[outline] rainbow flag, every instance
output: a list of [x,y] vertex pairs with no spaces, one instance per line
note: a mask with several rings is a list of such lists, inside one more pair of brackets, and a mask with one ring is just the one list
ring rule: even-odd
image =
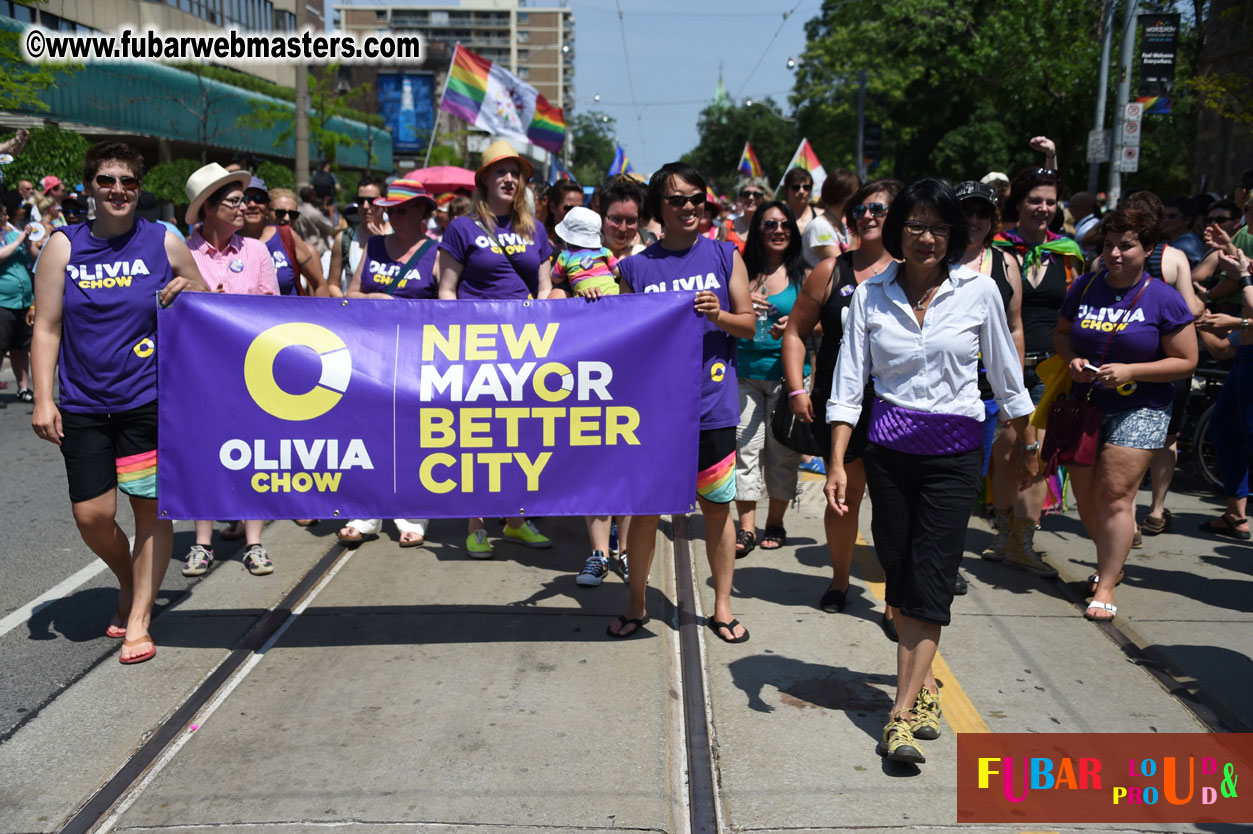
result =
[[[826,177],[825,170],[808,142],[807,138],[803,138],[791,161],[785,170],[784,175],[793,168],[799,167],[809,172],[813,178],[814,188],[812,193],[816,195],[820,193],[822,185]],[[782,190],[783,186],[782,179],[777,190]]]
[[606,176],[609,177],[630,173],[634,170],[623,148],[617,144],[615,155]]
[[738,172],[745,176],[763,176],[763,169],[754,151],[751,146],[751,142],[746,141],[738,167]]
[[553,152],[559,151],[564,141],[565,125],[562,110],[553,106],[530,85],[500,66],[457,44],[439,108],[491,134],[527,141]]

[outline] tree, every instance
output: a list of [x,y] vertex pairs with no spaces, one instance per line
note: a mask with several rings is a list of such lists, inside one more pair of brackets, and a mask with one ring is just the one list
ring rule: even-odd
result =
[[201,162],[194,159],[186,158],[156,165],[143,178],[143,189],[152,192],[162,203],[187,204],[185,184],[189,177],[202,166]]
[[29,139],[23,151],[5,168],[4,175],[6,182],[13,183],[25,179],[37,184],[42,177],[50,174],[55,175],[65,183],[68,192],[82,178],[83,158],[89,146],[88,140],[78,134],[61,128],[53,123],[30,130]]
[[600,111],[589,111],[574,116],[568,124],[566,142],[571,143],[572,151],[570,171],[579,183],[595,185],[603,181],[615,155],[617,143],[615,137],[616,121]]
[[[316,151],[316,158],[334,163],[339,148],[355,144],[352,136],[332,129],[329,125],[334,118],[348,118],[351,114],[345,95],[338,92],[338,64],[330,64],[321,75],[310,74],[308,87],[310,111],[309,127],[310,139]],[[284,104],[267,101],[252,101],[248,111],[236,121],[240,127],[260,126],[267,129],[282,126],[274,142],[275,148],[282,148],[294,137],[294,110]],[[370,161],[373,162],[373,154],[370,148]]]
[[795,121],[782,116],[780,105],[769,97],[751,104],[717,100],[701,111],[698,121],[699,145],[681,158],[720,184],[722,191],[728,191],[739,176],[737,169],[746,141],[751,142],[766,177],[773,185],[780,180],[800,141]]
[[[22,49],[22,31],[10,31],[7,27],[0,29],[0,66],[6,68],[0,74],[0,110],[21,111],[47,111],[49,106],[39,97],[42,91],[56,84],[65,82],[81,66],[64,64],[33,64],[26,62]],[[36,5],[33,1],[22,5]]]
[[909,177],[938,172],[955,179],[978,178],[991,169],[1011,171],[1040,159],[1026,147],[1029,138],[1042,133],[1056,140],[1070,181],[1086,172],[1083,153],[1095,98],[1099,45],[1100,0],[976,0],[958,5],[947,0],[888,0],[872,5],[826,0],[819,15],[807,23],[807,47],[798,71],[793,96],[803,134],[807,135],[826,167],[855,167],[858,72],[867,69],[866,121],[882,126],[884,161],[878,173]]

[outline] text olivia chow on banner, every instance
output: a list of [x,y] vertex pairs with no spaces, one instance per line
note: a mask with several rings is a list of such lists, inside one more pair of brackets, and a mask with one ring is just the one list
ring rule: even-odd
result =
[[598,302],[352,300],[185,293],[158,315],[159,510],[166,518],[441,517],[680,513],[692,510],[696,489],[702,323],[687,292],[602,298]]

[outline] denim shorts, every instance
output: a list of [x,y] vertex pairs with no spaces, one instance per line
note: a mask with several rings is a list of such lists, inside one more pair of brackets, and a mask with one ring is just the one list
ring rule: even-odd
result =
[[1099,441],[1102,446],[1107,443],[1121,447],[1148,450],[1155,450],[1163,447],[1171,417],[1173,407],[1169,404],[1162,409],[1142,408],[1105,416],[1101,424]]

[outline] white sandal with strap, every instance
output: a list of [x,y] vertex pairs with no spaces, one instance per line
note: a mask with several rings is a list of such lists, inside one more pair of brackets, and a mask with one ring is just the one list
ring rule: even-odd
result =
[[[1089,604],[1084,614],[1085,619],[1096,622],[1111,622],[1117,613],[1117,606],[1111,603],[1092,601]],[[1090,616],[1093,609],[1107,611],[1111,616],[1107,618]]]

